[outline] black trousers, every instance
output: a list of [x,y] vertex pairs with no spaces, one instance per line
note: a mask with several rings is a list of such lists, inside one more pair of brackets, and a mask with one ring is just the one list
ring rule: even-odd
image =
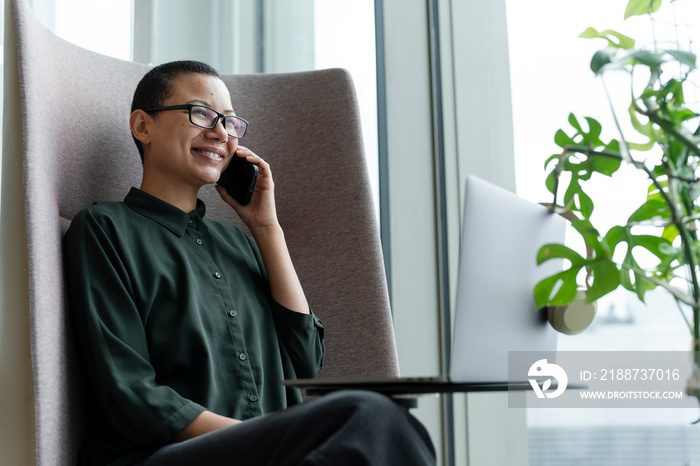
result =
[[360,391],[335,392],[288,409],[262,416],[182,442],[167,445],[136,464],[145,466],[226,465],[256,466],[261,465],[331,465],[335,466],[388,465],[432,465],[436,463],[435,451],[427,431],[405,408],[383,395]]

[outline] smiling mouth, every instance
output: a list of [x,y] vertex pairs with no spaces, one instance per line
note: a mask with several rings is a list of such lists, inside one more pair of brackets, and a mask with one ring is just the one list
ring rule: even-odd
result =
[[220,162],[223,160],[223,156],[220,154],[213,152],[202,150],[197,149],[193,149],[193,151],[200,155],[213,161]]

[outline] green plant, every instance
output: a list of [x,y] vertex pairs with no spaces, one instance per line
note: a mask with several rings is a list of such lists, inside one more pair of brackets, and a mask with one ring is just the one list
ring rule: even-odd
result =
[[[638,47],[633,39],[612,30],[598,31],[589,27],[580,37],[606,40],[606,46],[594,54],[590,67],[597,76],[622,71],[630,74],[632,85],[631,102],[627,112],[633,129],[642,142],[633,142],[622,136],[622,128],[613,108],[614,119],[620,138],[607,141],[601,140],[602,126],[596,119],[588,117],[581,121],[571,113],[569,117],[570,131],[558,130],[554,141],[563,151],[551,156],[544,165],[549,171],[545,184],[554,197],[551,208],[559,213],[574,211],[577,218],[571,223],[585,241],[588,251],[586,257],[563,245],[549,243],[538,252],[538,263],[557,258],[566,260],[568,269],[541,281],[535,288],[535,298],[539,306],[567,304],[574,299],[579,279],[585,272],[588,302],[594,301],[621,286],[634,293],[643,301],[647,291],[661,286],[669,291],[677,302],[690,330],[696,355],[700,349],[700,246],[697,232],[700,219],[700,127],[697,113],[685,99],[686,93],[694,85],[691,80],[696,70],[696,56],[688,50],[681,50],[679,44],[671,48],[659,48],[655,42],[651,48]],[[603,234],[590,222],[595,203],[585,191],[592,177],[612,176],[624,162],[644,172],[650,181],[645,201],[628,219]],[[630,0],[624,16],[653,15],[662,5],[662,0]],[[642,90],[634,90],[641,72],[646,79]],[[641,251],[652,260],[643,263],[639,259]]]

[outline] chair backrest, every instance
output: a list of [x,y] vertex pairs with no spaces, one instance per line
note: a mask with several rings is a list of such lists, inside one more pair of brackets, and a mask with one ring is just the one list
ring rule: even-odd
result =
[[[62,235],[74,214],[97,200],[122,200],[129,188],[140,184],[141,163],[128,126],[131,97],[137,83],[149,67],[96,54],[57,38],[36,21],[26,0],[11,0],[17,47],[16,63],[6,55],[5,67],[17,67],[21,109],[22,133],[5,133],[4,138],[15,138],[21,153],[3,155],[23,158],[24,194],[28,248],[31,344],[35,399],[37,464],[72,464],[82,432],[81,387],[66,313],[61,251]],[[346,71],[336,69],[292,74],[224,76],[236,110],[252,123],[244,144],[269,160],[275,176],[278,211],[298,273],[312,306],[326,326],[327,357],[321,376],[397,376],[398,365],[377,226],[365,164],[358,109],[351,78]],[[208,217],[241,225],[234,212],[220,200],[213,188],[205,187],[199,195],[206,201]]]

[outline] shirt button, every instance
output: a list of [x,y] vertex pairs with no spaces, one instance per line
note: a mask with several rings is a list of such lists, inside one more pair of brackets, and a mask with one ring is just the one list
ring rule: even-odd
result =
[[196,242],[198,245],[202,245],[203,243],[204,242],[200,239],[197,239]]
[[221,273],[217,272],[214,273],[215,278],[219,279],[223,278],[222,277]]
[[249,400],[252,402],[254,402],[258,401],[258,397],[255,395],[253,394],[249,396]]
[[245,353],[241,353],[240,352],[239,357],[241,360],[245,360],[247,359],[247,355]]
[[237,312],[235,310],[231,310],[230,309],[229,314],[231,317],[235,317],[237,316]]
[[193,223],[193,219],[191,218],[188,219],[188,224],[192,224]]

